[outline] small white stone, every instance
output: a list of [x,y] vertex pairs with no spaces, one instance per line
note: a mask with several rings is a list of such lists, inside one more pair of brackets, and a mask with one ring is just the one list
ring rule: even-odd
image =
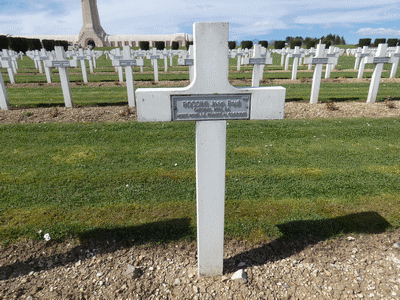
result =
[[355,241],[355,238],[350,236],[346,238],[348,239],[346,240],[351,241]]
[[398,242],[394,244],[393,247],[399,249],[400,249],[400,242]]
[[129,264],[128,264],[127,268],[124,274],[125,275],[132,278],[138,278],[140,273],[140,269]]
[[231,279],[233,280],[237,280],[242,282],[245,283],[247,282],[247,274],[245,273],[243,269],[241,269],[237,271],[232,275]]

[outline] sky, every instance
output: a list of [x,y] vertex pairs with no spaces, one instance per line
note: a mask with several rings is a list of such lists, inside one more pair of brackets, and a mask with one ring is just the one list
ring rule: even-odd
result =
[[[347,44],[357,44],[360,38],[392,38],[400,38],[400,0],[282,0],[278,1],[268,0],[226,0],[222,1],[196,0],[147,0],[143,1],[133,0],[97,0],[101,24],[108,35],[127,35],[188,33],[193,35],[193,22],[229,22],[229,41],[256,40],[285,40],[287,36],[319,38],[330,33],[344,37]],[[77,35],[82,27],[82,13],[80,0],[45,0],[39,1],[13,0],[0,0],[0,34],[23,35]]]

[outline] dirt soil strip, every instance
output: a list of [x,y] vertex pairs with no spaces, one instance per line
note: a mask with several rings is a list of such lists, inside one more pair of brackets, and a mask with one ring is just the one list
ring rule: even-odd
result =
[[[123,122],[136,120],[136,109],[125,106],[108,106],[104,107],[78,107],[71,109],[63,107],[43,108],[12,109],[7,111],[0,109],[0,124],[21,124],[36,123],[59,122]],[[372,118],[393,117],[400,117],[400,100],[387,102],[380,102],[372,104],[368,104],[363,102],[340,102],[332,104],[321,103],[317,104],[312,104],[301,102],[286,102],[285,107],[285,118],[294,119],[333,118],[364,117]]]

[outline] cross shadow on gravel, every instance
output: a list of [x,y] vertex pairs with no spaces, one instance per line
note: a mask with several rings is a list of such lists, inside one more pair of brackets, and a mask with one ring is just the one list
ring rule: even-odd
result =
[[96,255],[111,253],[121,249],[148,244],[157,243],[164,243],[181,240],[193,236],[193,229],[188,218],[182,218],[144,224],[138,226],[111,228],[98,228],[84,232],[79,235],[80,244],[68,250],[64,249],[59,243],[52,241],[49,245],[42,241],[34,243],[33,242],[11,246],[19,253],[27,252],[24,256],[27,260],[19,260],[10,264],[3,264],[0,268],[0,281],[18,277],[29,274],[31,271],[38,272],[43,271],[89,259]]
[[376,212],[361,212],[330,219],[297,221],[290,222],[276,225],[282,234],[281,237],[263,245],[244,252],[224,260],[224,272],[233,272],[237,270],[237,265],[241,262],[245,262],[247,266],[255,266],[262,265],[268,262],[272,262],[286,258],[298,253],[307,247],[337,236],[341,234],[375,234],[385,232],[392,225]]

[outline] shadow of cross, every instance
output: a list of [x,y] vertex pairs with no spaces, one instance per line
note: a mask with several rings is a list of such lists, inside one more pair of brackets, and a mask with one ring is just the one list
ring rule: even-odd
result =
[[228,82],[228,45],[229,23],[194,23],[194,78],[190,85],[184,88],[137,89],[136,94],[138,122],[146,122],[190,120],[196,121],[196,181],[197,215],[198,268],[199,276],[212,276],[221,275],[223,270],[224,207],[225,189],[226,127],[226,120],[239,119],[282,119],[284,114],[285,89],[281,87],[235,88]]

